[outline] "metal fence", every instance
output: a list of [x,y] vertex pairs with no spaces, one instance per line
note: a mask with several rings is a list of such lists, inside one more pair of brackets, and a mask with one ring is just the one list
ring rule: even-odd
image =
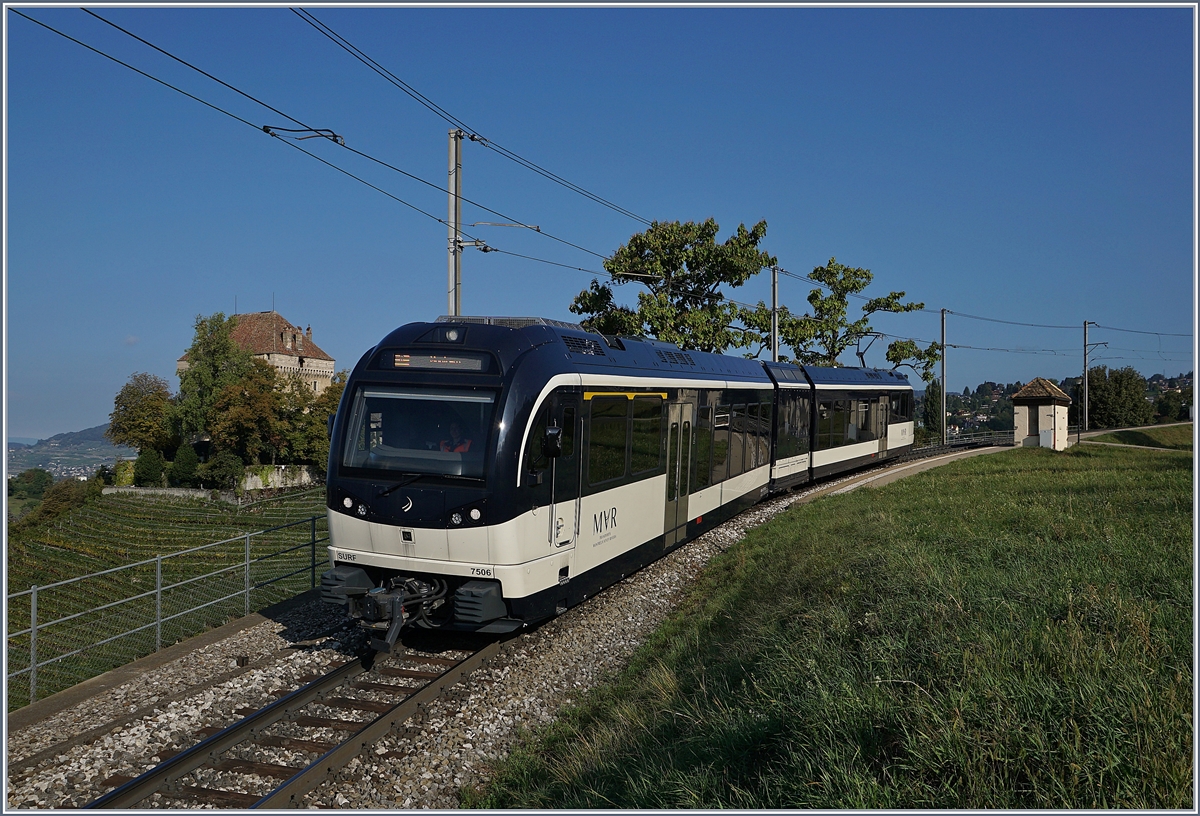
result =
[[8,626],[28,620],[28,627],[7,634],[8,711],[149,654],[196,633],[317,586],[317,545],[328,541],[327,520],[322,515],[125,565],[7,595]]

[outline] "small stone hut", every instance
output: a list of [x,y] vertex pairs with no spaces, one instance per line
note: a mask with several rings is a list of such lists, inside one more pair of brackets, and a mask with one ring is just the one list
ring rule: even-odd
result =
[[1072,399],[1053,383],[1038,376],[1014,394],[1012,398],[1014,409],[1014,442],[1018,446],[1046,447],[1061,451],[1070,444],[1067,428],[1067,409]]

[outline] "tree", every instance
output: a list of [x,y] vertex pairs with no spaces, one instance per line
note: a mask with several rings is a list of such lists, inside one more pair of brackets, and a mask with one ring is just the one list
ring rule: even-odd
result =
[[176,425],[184,441],[194,441],[196,437],[209,433],[213,407],[219,395],[229,386],[241,379],[250,369],[252,357],[233,340],[231,334],[237,320],[236,316],[228,318],[220,311],[207,318],[197,315],[194,339],[186,354],[187,368],[180,373],[180,386],[174,414]]
[[195,484],[197,469],[200,463],[199,458],[191,444],[183,443],[178,448],[173,462],[170,467],[169,474],[169,480],[172,485],[186,487],[191,487]]
[[[589,289],[580,293],[569,307],[572,312],[584,316],[583,327],[606,334],[646,335],[677,344],[680,348],[716,352],[761,341],[761,336],[743,325],[744,308],[725,300],[721,287],[737,288],[763,269],[776,265],[776,258],[757,248],[768,227],[763,220],[747,231],[743,223],[722,245],[715,241],[720,226],[711,218],[701,223],[653,222],[646,232],[635,234],[603,264],[612,277],[612,284],[593,280]],[[612,287],[634,281],[642,283],[649,291],[639,293],[637,310],[616,305]]]
[[306,401],[303,411],[296,410],[291,391],[285,390],[283,394],[283,417],[287,448],[292,462],[310,464],[323,472],[326,468],[329,455],[329,442],[328,419],[336,413],[348,376],[348,371],[344,370],[334,375],[329,387]]
[[54,482],[53,475],[48,471],[37,468],[29,468],[14,477],[8,479],[7,490],[7,495],[14,498],[40,500],[45,492]]
[[215,449],[233,452],[244,462],[274,463],[285,444],[280,419],[281,407],[275,369],[263,360],[252,359],[248,369],[242,377],[224,386],[214,399],[208,423],[208,430]]
[[[874,276],[870,269],[847,267],[831,257],[826,265],[815,267],[809,277],[824,287],[811,290],[807,298],[813,313],[790,321],[779,329],[783,342],[795,349],[797,363],[821,366],[840,366],[839,357],[871,332],[869,317],[878,312],[908,312],[923,309],[924,303],[902,302],[904,291],[893,291],[886,296],[869,299],[861,308],[862,315],[857,321],[849,322],[849,297],[861,293],[872,281]],[[927,383],[932,379],[934,363],[939,359],[940,347],[936,342],[922,351],[913,340],[897,340],[890,344],[885,356],[895,369],[904,366],[912,367]]]
[[141,450],[148,448],[155,448],[161,451],[173,441],[170,421],[171,395],[167,381],[160,377],[147,373],[134,373],[115,397],[109,425],[104,434],[114,445],[123,445]]
[[164,460],[158,450],[152,447],[146,447],[139,454],[134,463],[134,485],[144,487],[156,487],[161,486],[164,467]]
[[[1143,426],[1150,423],[1153,415],[1153,406],[1145,399],[1146,381],[1132,366],[1109,371],[1106,366],[1098,366],[1088,370],[1088,424],[1090,429],[1098,429]],[[1077,387],[1073,393],[1073,407],[1082,405],[1082,390]]]
[[1162,393],[1155,405],[1155,413],[1161,422],[1168,422],[1188,419],[1188,408],[1192,404],[1192,387],[1188,386],[1180,391],[1167,391]]
[[941,389],[940,382],[934,381],[928,384],[925,390],[922,408],[924,426],[931,435],[940,438],[944,421],[941,403]]
[[212,487],[220,489],[235,489],[239,487],[245,473],[245,463],[238,455],[230,451],[226,450],[217,452],[210,460],[199,467],[197,477],[203,486]]

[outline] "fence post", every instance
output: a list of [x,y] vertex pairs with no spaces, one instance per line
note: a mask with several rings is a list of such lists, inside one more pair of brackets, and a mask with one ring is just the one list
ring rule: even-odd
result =
[[250,615],[250,595],[251,579],[250,575],[251,563],[251,555],[250,535],[248,532],[245,536],[245,615]]
[[31,607],[30,618],[31,622],[30,695],[30,704],[36,702],[37,659],[37,585],[32,585],[31,592]]
[[161,646],[162,634],[161,630],[162,624],[162,572],[161,568],[162,560],[162,555],[156,555],[156,643],[155,652],[161,650]]
[[316,532],[315,530],[317,517],[313,516],[310,520],[310,539],[311,561],[311,568],[310,589],[316,588],[316,565],[315,538]]

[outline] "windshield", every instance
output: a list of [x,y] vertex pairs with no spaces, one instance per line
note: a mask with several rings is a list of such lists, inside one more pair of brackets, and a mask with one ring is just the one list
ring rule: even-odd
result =
[[495,400],[495,393],[467,390],[377,386],[362,386],[356,392],[346,435],[342,461],[344,467],[399,471],[411,474],[432,474],[482,478],[486,442]]

